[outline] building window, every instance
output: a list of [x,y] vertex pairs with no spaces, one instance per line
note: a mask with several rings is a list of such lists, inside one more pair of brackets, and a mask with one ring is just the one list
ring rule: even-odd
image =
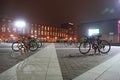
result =
[[49,35],[49,32],[47,32],[47,35]]
[[34,34],[37,34],[37,30],[33,31],[36,33]]
[[2,25],[2,32],[5,32],[6,30],[6,29],[5,25]]
[[9,26],[7,29],[8,32],[11,32]]
[[1,28],[2,32],[4,32],[4,27]]
[[46,36],[46,32],[45,30],[45,34]]
[[43,30],[43,25],[42,28],[41,30]]
[[45,32],[46,30],[46,25],[45,27]]
[[38,35],[40,35],[40,28],[38,28]]
[[31,29],[31,34],[33,34],[33,29]]
[[38,35],[40,35],[40,31],[38,31]]
[[43,31],[41,31],[41,35],[43,35]]
[[48,32],[50,28],[48,26]]

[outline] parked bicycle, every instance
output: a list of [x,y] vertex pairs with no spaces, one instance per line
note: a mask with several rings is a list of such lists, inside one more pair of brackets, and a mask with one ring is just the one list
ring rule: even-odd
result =
[[81,38],[82,40],[80,43],[79,49],[80,53],[85,54],[89,52],[90,50],[95,48],[96,46],[100,52],[106,54],[104,53],[108,53],[110,51],[111,47],[109,42],[105,40],[102,40],[98,38],[93,40],[92,39],[85,36]]
[[37,38],[33,38],[29,37],[28,39],[37,43],[38,44],[38,48],[41,48],[42,46],[42,40]]
[[[19,46],[21,48],[25,48],[26,47],[24,43],[24,39],[20,42],[22,43],[17,42],[19,41],[13,42],[11,47],[13,51],[17,51],[15,52],[19,51]],[[29,40],[29,44],[28,44],[30,52],[31,51],[36,51],[38,49],[38,45],[37,42],[36,42],[33,40]]]

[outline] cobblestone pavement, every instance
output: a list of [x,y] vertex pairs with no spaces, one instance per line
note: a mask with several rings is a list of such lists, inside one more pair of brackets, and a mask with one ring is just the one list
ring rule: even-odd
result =
[[71,80],[85,72],[94,67],[107,60],[111,58],[117,54],[119,51],[120,53],[120,48],[118,47],[112,47],[110,52],[108,54],[94,55],[91,56],[90,54],[94,52],[91,51],[89,54],[85,55],[80,54],[79,50],[77,49],[79,48],[62,48],[61,46],[61,49],[56,46],[57,48],[56,47],[57,54],[61,69],[63,77],[64,80]]

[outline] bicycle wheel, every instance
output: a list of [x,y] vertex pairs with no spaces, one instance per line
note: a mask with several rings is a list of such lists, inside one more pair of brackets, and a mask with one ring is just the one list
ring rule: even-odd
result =
[[91,48],[91,44],[88,42],[81,42],[79,48],[80,53],[85,54],[89,52]]
[[98,47],[99,47],[100,52],[104,54],[109,52],[111,48],[110,43],[105,40],[101,40]]
[[36,43],[38,44],[38,48],[41,48],[42,47],[42,43],[43,42],[39,41]]
[[38,45],[37,42],[31,41],[29,43],[29,47],[30,51],[36,51],[38,49]]
[[13,42],[11,47],[13,51],[17,52],[18,50],[19,52],[18,43],[19,42]]

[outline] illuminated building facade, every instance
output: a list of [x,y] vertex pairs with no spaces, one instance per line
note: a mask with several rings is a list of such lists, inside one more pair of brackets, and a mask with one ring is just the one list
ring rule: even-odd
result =
[[43,25],[38,24],[28,23],[27,24],[24,28],[20,29],[20,28],[15,26],[14,23],[15,20],[13,19],[5,18],[1,18],[0,21],[0,41],[9,41],[16,40],[17,36],[19,33],[31,35],[29,36],[34,37],[42,39],[44,41],[51,42],[55,42],[61,40],[67,40],[71,39],[75,41],[77,41],[77,37],[75,29],[72,29],[60,27],[49,26]]

